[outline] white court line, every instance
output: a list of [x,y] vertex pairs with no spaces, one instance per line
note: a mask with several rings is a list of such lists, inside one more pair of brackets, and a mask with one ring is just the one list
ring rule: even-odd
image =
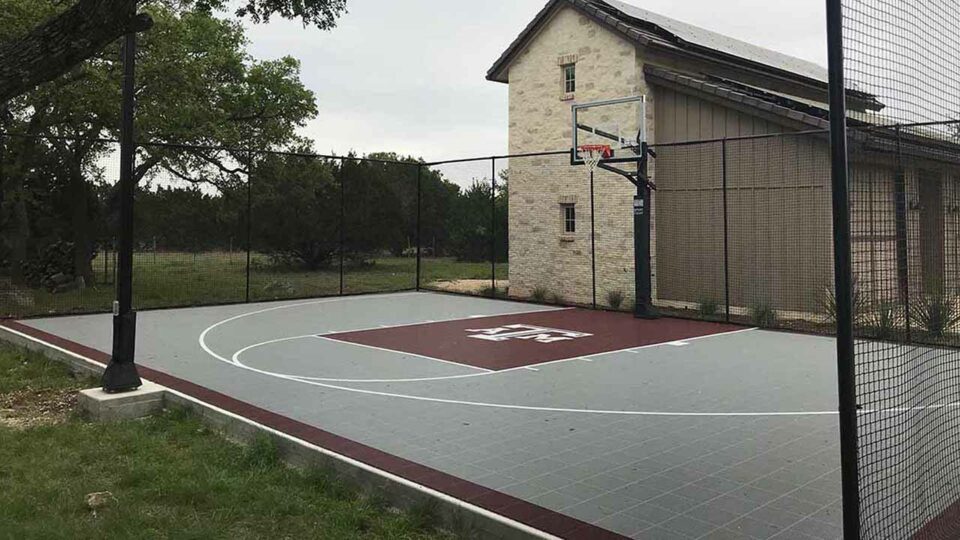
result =
[[[502,409],[560,413],[573,413],[607,415],[667,417],[788,417],[827,416],[838,415],[837,411],[781,411],[759,412],[720,412],[642,411],[585,409],[533,406],[446,399],[361,389],[341,386],[310,380],[305,380],[293,376],[274,373],[235,363],[213,351],[205,342],[205,337],[211,329],[230,320],[226,319],[204,330],[198,340],[202,349],[216,359],[236,367],[260,374],[319,387],[347,392],[417,401]],[[727,335],[753,330],[747,329],[723,334],[715,334],[711,336]],[[490,375],[504,372],[502,371],[476,375]],[[710,336],[700,336],[705,338]]]
[[[481,407],[538,411],[637,416],[702,417],[741,417],[818,416],[837,415],[838,411],[756,412],[719,412],[711,413],[640,411],[608,411],[584,409],[568,409],[460,401],[370,391],[300,380],[294,377],[272,374],[244,366],[239,366],[244,369],[284,379],[311,385],[357,393],[421,401],[469,405]],[[86,362],[101,369],[103,365],[87,357],[8,327],[0,326],[0,331],[5,331]],[[857,414],[881,414],[891,412],[895,413],[929,409],[960,408],[960,402],[945,404],[939,404],[906,408],[859,410]],[[207,349],[204,342],[200,344],[215,359],[231,365],[237,366],[225,358]]]
[[384,348],[376,346],[326,337],[322,335],[313,335],[312,337],[319,340],[356,346],[393,354],[401,354],[414,357],[421,358],[449,365],[473,369],[485,372],[492,372],[495,370],[470,365],[419,354],[410,352]]
[[[400,383],[429,382],[460,379],[508,373],[520,370],[539,372],[542,367],[576,361],[582,361],[592,363],[594,358],[625,352],[638,353],[644,349],[667,346],[672,343],[658,343],[624,349],[602,352],[587,356],[567,358],[535,364],[531,366],[520,366],[499,370],[491,370],[402,351],[377,347],[311,334],[277,339],[251,345],[236,352],[231,358],[231,362],[247,369],[239,358],[249,350],[281,342],[310,338],[317,338],[343,344],[354,345],[397,354],[408,354],[413,356],[464,367],[469,367],[483,371],[479,373],[431,377],[383,379],[358,379],[313,377],[280,373],[264,370],[259,370],[265,373],[277,376],[287,376],[298,380],[340,383]],[[722,337],[757,330],[757,327],[727,332],[700,336],[687,339],[691,341]]]
[[[179,391],[165,387],[165,392],[170,392],[186,400],[201,404],[205,407],[249,425],[253,426],[342,461],[351,465],[427,494],[484,516],[492,520],[528,533],[533,536],[550,540],[559,540],[559,538],[522,523],[418,483],[403,477],[383,470],[345,455],[306,441],[264,425],[241,415],[231,412]],[[99,370],[104,370],[103,364],[79,354],[13,329],[0,325],[0,331],[5,331],[79,360]]]

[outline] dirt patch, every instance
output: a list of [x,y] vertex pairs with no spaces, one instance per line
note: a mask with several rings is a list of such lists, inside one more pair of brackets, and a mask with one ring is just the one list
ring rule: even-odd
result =
[[77,391],[73,389],[50,389],[44,390],[24,389],[5,394],[0,394],[0,426],[15,429],[23,429],[60,423],[66,421],[69,415],[75,410],[77,402]]
[[[478,294],[488,289],[491,285],[491,280],[487,279],[474,279],[470,280],[467,279],[463,280],[436,281],[429,284],[428,287],[433,289],[451,292],[471,294]],[[497,289],[507,289],[509,286],[509,280],[497,280],[496,285]]]

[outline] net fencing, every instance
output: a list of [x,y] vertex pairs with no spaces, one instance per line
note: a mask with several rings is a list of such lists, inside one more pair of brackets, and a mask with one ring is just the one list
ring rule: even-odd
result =
[[[140,148],[135,233],[135,305],[138,309],[277,300],[415,289],[630,311],[634,304],[633,207],[634,186],[618,174],[598,168],[592,178],[587,167],[572,165],[569,151],[461,160],[433,164],[372,158],[319,156],[290,153],[145,143]],[[658,145],[652,171],[658,187],[653,200],[652,259],[654,302],[666,315],[829,332],[829,211],[824,132]],[[28,283],[12,284],[0,303],[6,316],[107,311],[112,301],[116,264],[114,220],[105,217],[97,221],[98,238],[91,262],[97,285],[80,291],[45,291]],[[89,178],[98,205],[111,208],[116,180]],[[35,238],[33,251],[16,260],[7,256],[2,275],[11,276],[51,242]],[[18,230],[8,218],[2,230],[5,245],[17,245]],[[9,154],[8,177],[17,172],[16,154]],[[42,219],[40,208],[30,208],[31,219]],[[104,160],[102,168],[116,171],[115,164]]]
[[861,537],[866,538],[956,538],[960,533],[960,353],[960,278],[960,146],[958,126],[960,95],[960,5],[940,0],[917,3],[900,0],[842,0],[845,74],[848,96],[851,224],[853,271],[854,325],[860,338],[855,345],[858,469]]

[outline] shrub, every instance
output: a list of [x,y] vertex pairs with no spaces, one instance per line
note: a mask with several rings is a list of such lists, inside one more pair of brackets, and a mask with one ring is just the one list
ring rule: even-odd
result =
[[912,310],[913,317],[932,337],[941,337],[960,322],[960,311],[957,307],[956,299],[939,294],[924,296],[916,301]]
[[546,301],[550,293],[546,288],[541,286],[536,286],[533,290],[531,294],[531,299],[536,302],[542,303]]
[[698,310],[701,316],[705,318],[712,318],[718,315],[720,311],[720,306],[718,301],[710,298],[700,300]]
[[561,294],[558,293],[554,293],[550,295],[550,299],[549,302],[553,304],[562,305],[566,302],[564,298]]
[[503,288],[495,288],[490,286],[486,286],[480,290],[480,295],[485,297],[498,298],[502,298],[507,296],[507,289]]
[[772,327],[776,325],[777,317],[775,310],[767,304],[761,303],[756,303],[750,310],[750,316],[753,324],[759,327]]
[[896,303],[887,301],[878,303],[874,310],[871,311],[868,323],[873,330],[873,335],[878,339],[889,339],[894,337],[899,321],[898,308]]
[[[855,278],[852,282],[851,292],[853,313],[853,321],[854,325],[859,325],[864,322],[870,306],[866,297],[861,291]],[[827,318],[828,322],[835,323],[837,320],[837,306],[834,286],[825,287],[821,306]]]
[[613,290],[606,293],[606,297],[608,305],[615,310],[619,310],[623,303],[625,296],[622,290]]

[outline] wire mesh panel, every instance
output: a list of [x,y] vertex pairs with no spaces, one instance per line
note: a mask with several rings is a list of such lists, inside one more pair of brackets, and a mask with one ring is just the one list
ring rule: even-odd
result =
[[960,99],[960,7],[955,2],[935,1],[842,0],[848,114],[855,128],[848,132],[854,287],[854,322],[859,336],[855,352],[861,536],[865,538],[957,538],[960,534],[960,359],[959,344],[960,284],[957,271],[957,179],[960,175],[960,146],[956,130]]
[[[495,162],[491,158],[424,166],[420,175],[421,203],[421,288],[458,293],[488,296],[493,295],[493,253],[495,249],[495,231],[498,226],[505,230],[503,206],[506,202],[494,192]],[[500,252],[500,263],[506,263],[505,253]]]
[[138,309],[240,302],[245,301],[246,281],[245,237],[242,218],[246,205],[246,156],[222,150],[145,145],[141,148],[140,165],[137,169],[138,188],[135,194],[134,251],[134,307]]
[[113,299],[112,270],[115,266],[109,255],[111,213],[111,195],[116,182],[118,147],[114,142],[97,140],[0,135],[0,316],[24,316],[109,310]]
[[657,147],[655,178],[657,186],[654,203],[655,222],[655,303],[661,310],[706,319],[727,318],[727,232],[724,163],[725,143],[709,142],[684,145],[666,145]]
[[418,164],[349,159],[339,161],[338,174],[343,192],[343,293],[348,294],[408,290],[416,288],[416,189]]
[[726,145],[728,249],[731,312],[747,322],[760,326],[810,326],[828,320],[833,291],[832,264],[832,224],[830,213],[829,147],[824,134],[789,135],[728,141]]
[[244,237],[249,236],[249,301],[255,301],[335,295],[340,293],[341,197],[340,183],[337,174],[339,162],[308,156],[277,154],[252,154],[249,182],[241,196],[249,198],[249,218],[243,219]]

